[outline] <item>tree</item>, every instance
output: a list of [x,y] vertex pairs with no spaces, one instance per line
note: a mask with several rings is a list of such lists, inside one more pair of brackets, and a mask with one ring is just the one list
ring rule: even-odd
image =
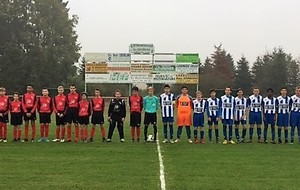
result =
[[29,1],[17,0],[12,1],[5,0],[0,3],[0,68],[2,85],[7,87],[9,91],[16,90],[21,91],[25,85],[32,84],[38,90],[45,86],[50,87],[65,83],[71,78],[76,75],[76,68],[73,63],[78,61],[80,47],[77,41],[77,35],[75,31],[75,27],[78,21],[78,16],[69,17],[67,6],[68,3],[61,0],[33,0]]
[[243,55],[240,60],[237,63],[237,65],[236,76],[234,80],[234,84],[233,87],[236,88],[242,88],[244,92],[245,95],[247,95],[251,93],[252,82],[252,78],[249,66],[249,62],[247,60]]

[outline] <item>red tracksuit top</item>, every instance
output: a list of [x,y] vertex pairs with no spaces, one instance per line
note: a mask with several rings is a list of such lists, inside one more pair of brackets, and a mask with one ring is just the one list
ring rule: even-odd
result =
[[55,114],[60,113],[64,113],[64,114],[66,113],[67,103],[67,98],[64,94],[60,95],[59,94],[57,95],[53,98],[53,107]]
[[38,112],[41,113],[46,113],[51,114],[53,109],[52,108],[52,99],[48,96],[43,96],[39,98],[38,103]]
[[129,102],[130,110],[131,114],[132,112],[136,112],[141,113],[143,109],[143,98],[139,95],[135,96],[133,95],[129,97]]
[[22,102],[20,100],[14,101],[14,100],[10,102],[10,112],[13,113],[21,113],[22,111]]
[[86,116],[90,116],[91,112],[91,106],[89,101],[87,100],[81,100],[79,103],[79,116],[82,117]]
[[26,93],[23,95],[22,102],[22,106],[24,113],[28,113],[27,109],[31,109],[31,113],[34,113],[36,111],[37,105],[37,99],[36,94],[32,92],[33,93]]
[[9,97],[5,95],[4,96],[0,96],[0,113],[4,113],[2,114],[7,115],[9,111]]
[[77,108],[79,107],[80,95],[76,92],[74,93],[69,93],[67,96],[67,100],[68,108]]
[[95,112],[104,112],[105,105],[104,100],[102,97],[94,97],[91,102],[92,110]]

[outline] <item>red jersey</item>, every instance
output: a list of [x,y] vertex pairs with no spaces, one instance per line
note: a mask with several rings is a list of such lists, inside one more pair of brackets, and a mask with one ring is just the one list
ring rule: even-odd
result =
[[27,113],[28,113],[27,109],[31,109],[31,113],[34,113],[36,111],[37,105],[37,99],[36,94],[32,92],[33,93],[26,93],[23,95],[22,102],[22,107],[24,112]]
[[89,116],[91,113],[91,109],[90,102],[87,100],[81,100],[79,103],[79,116]]
[[130,110],[131,114],[132,112],[136,112],[141,113],[141,112],[143,108],[143,99],[140,95],[136,95],[136,96],[133,95],[129,97],[129,102]]
[[0,113],[4,113],[4,115],[7,115],[9,111],[9,97],[4,95],[5,96],[0,96]]
[[76,92],[74,93],[69,93],[67,96],[67,103],[69,108],[78,108],[79,106],[78,104],[80,100],[80,95]]
[[13,113],[21,113],[22,111],[22,102],[19,100],[15,101],[11,101],[10,104],[10,112]]
[[102,97],[94,97],[91,102],[92,106],[92,110],[96,112],[101,112],[99,111],[103,112],[104,110],[105,105],[104,100]]
[[67,104],[67,97],[63,94],[61,95],[59,94],[55,96],[53,100],[53,108],[55,113],[57,114],[58,112],[63,113],[61,112],[65,113],[66,112]]
[[48,96],[43,96],[39,98],[38,103],[38,109],[39,113],[52,113],[52,99]]

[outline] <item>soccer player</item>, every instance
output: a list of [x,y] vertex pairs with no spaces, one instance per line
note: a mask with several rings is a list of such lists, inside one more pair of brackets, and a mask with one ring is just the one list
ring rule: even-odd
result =
[[5,95],[5,90],[2,86],[0,89],[0,142],[2,141],[6,143],[7,141],[7,125],[8,121],[9,105],[10,104],[9,97]]
[[148,132],[148,128],[151,123],[153,125],[154,133],[154,142],[156,142],[157,138],[157,111],[159,107],[159,102],[158,98],[154,95],[154,88],[152,87],[148,87],[148,96],[146,96],[143,100],[143,106],[145,111],[144,124],[144,138],[145,142],[147,142]]
[[300,143],[300,86],[297,86],[295,90],[295,95],[292,96],[290,102],[291,112],[290,116],[291,134],[291,144],[294,144],[294,136],[295,128],[297,127],[299,143]]
[[193,116],[194,134],[194,142],[197,143],[198,143],[198,130],[200,127],[200,142],[201,144],[205,144],[204,137],[204,113],[206,109],[206,102],[203,98],[202,100],[202,93],[201,91],[197,91],[196,94],[196,98],[193,102],[194,113]]
[[213,89],[211,89],[210,92],[210,98],[207,99],[207,104],[206,109],[207,107],[207,112],[209,131],[208,129],[209,142],[212,143],[212,129],[214,128],[215,131],[216,143],[219,143],[219,136],[218,123],[220,117],[221,117],[220,113],[221,115],[220,99],[216,97],[216,91]]
[[247,100],[247,106],[250,112],[249,113],[249,122],[250,126],[249,133],[249,139],[248,143],[252,143],[253,133],[255,123],[257,128],[258,142],[261,143],[262,143],[261,137],[261,133],[262,115],[262,111],[263,99],[261,95],[259,94],[260,92],[259,88],[255,87],[253,89],[253,93]]
[[104,116],[103,111],[104,113],[105,104],[104,100],[101,96],[101,93],[99,89],[95,89],[94,91],[95,95],[93,99],[91,100],[92,116],[91,120],[92,126],[89,142],[93,142],[95,132],[96,128],[96,125],[100,125],[101,132],[102,138],[102,142],[105,142],[106,140],[105,135],[106,137],[106,132],[104,126],[103,127],[104,121]]
[[57,89],[58,93],[53,99],[53,106],[54,112],[56,116],[56,139],[53,140],[53,142],[65,142],[65,130],[66,120],[67,102],[67,98],[64,94],[64,90],[63,86],[57,86],[59,87]]
[[[243,91],[240,87],[237,92],[237,96],[235,99],[235,134],[237,141],[237,142],[241,142],[244,143],[247,130],[246,124],[247,116],[249,111],[247,107],[247,100],[243,95]],[[242,136],[240,140],[239,130],[239,127],[240,123],[242,126]]]
[[16,91],[13,95],[13,101],[10,102],[10,110],[11,120],[11,124],[13,127],[13,138],[14,136],[13,142],[16,142],[21,140],[21,130],[20,126],[21,126],[23,122],[22,119],[23,115],[22,110],[22,103],[19,99],[19,95]]
[[284,133],[285,141],[286,145],[288,142],[288,132],[289,120],[289,116],[290,108],[289,103],[291,99],[288,95],[287,97],[287,89],[288,88],[284,87],[282,89],[281,87],[280,94],[281,94],[278,98],[277,96],[278,112],[277,122],[278,130],[278,143],[280,144],[282,143],[281,136],[281,130],[284,129]]
[[189,144],[193,143],[193,141],[191,139],[191,131],[190,127],[192,124],[192,118],[193,101],[192,97],[188,95],[188,90],[187,86],[182,86],[181,91],[181,95],[180,95],[176,98],[177,116],[177,123],[178,127],[177,132],[177,138],[174,142],[179,143],[182,131],[182,129],[185,125],[188,141]]
[[31,142],[34,142],[35,137],[36,133],[36,127],[35,123],[36,117],[37,99],[37,97],[35,93],[34,92],[33,87],[32,85],[28,85],[27,88],[27,92],[23,95],[22,102],[22,108],[24,113],[25,129],[25,136],[24,140],[21,141],[24,142],[28,142],[29,123],[29,121],[31,122],[32,132],[32,137]]
[[38,141],[39,142],[49,142],[48,136],[49,132],[49,125],[51,122],[51,116],[53,109],[53,105],[52,100],[49,96],[49,92],[47,88],[43,88],[42,91],[42,95],[38,100],[38,104],[37,108],[39,113],[40,129],[41,137]]
[[164,139],[163,143],[167,143],[168,141],[168,128],[169,126],[170,138],[170,143],[172,144],[174,143],[173,136],[173,131],[174,113],[174,106],[175,98],[174,94],[170,93],[170,87],[167,83],[165,86],[164,84],[164,93],[160,95],[160,103],[162,114],[162,118],[164,135]]
[[108,118],[109,122],[110,122],[108,135],[107,142],[112,142],[112,138],[115,127],[117,126],[119,134],[120,142],[125,142],[124,137],[124,130],[123,128],[126,115],[126,107],[125,102],[122,98],[121,100],[121,92],[120,90],[116,90],[115,93],[115,98],[110,101],[110,103],[108,113]]
[[81,129],[81,141],[83,142],[87,142],[87,137],[88,131],[87,127],[89,123],[89,119],[91,114],[91,107],[90,103],[87,98],[87,93],[83,92],[81,95],[81,99],[79,103],[79,106],[78,121],[80,125]]
[[78,142],[79,136],[78,116],[79,109],[78,111],[79,105],[80,97],[79,93],[76,92],[76,86],[72,84],[69,89],[70,89],[70,93],[67,96],[67,107],[66,118],[68,125],[67,130],[67,134],[68,138],[67,142],[71,142],[72,140],[72,128],[71,130],[72,123],[74,123],[75,129],[75,142]]
[[141,117],[141,113],[143,109],[143,97],[139,95],[139,90],[136,86],[132,88],[132,94],[129,98],[130,116],[131,135],[132,140],[130,141],[134,142],[135,140],[135,132],[137,136],[137,142],[140,142],[140,133]]

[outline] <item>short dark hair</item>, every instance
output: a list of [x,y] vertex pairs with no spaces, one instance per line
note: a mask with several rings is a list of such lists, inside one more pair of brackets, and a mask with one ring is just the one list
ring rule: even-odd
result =
[[209,93],[211,94],[212,92],[216,92],[216,90],[214,89],[210,89]]
[[94,91],[100,91],[100,89],[99,88],[95,88]]
[[188,87],[184,85],[184,86],[181,87],[181,91],[183,89],[188,89]]
[[170,88],[170,85],[169,84],[165,84],[164,87],[165,88]]
[[71,84],[70,87],[76,87],[76,85],[75,84]]
[[281,90],[287,90],[287,87],[281,87],[280,91]]
[[42,90],[48,90],[48,88],[47,87],[43,87]]
[[81,96],[85,95],[88,96],[87,92],[83,92],[82,91]]
[[228,85],[225,89],[229,88],[232,92],[232,88],[229,86]]
[[122,91],[118,89],[114,91],[116,92],[115,93],[119,92],[120,94],[121,92]]
[[13,95],[18,95],[19,97],[19,93],[18,92],[14,92]]
[[243,91],[243,89],[242,88],[238,88],[237,91],[238,92]]
[[135,87],[132,87],[132,91],[139,91],[139,88],[137,86],[133,86]]
[[273,94],[274,90],[272,88],[268,88],[267,91],[268,92],[272,92]]

